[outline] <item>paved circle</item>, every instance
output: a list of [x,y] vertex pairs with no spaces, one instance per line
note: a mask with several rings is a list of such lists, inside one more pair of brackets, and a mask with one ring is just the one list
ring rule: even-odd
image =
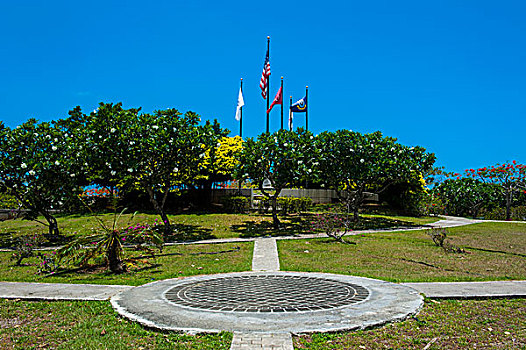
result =
[[251,332],[290,332],[295,333],[337,331],[349,330],[377,326],[394,321],[402,320],[419,311],[423,303],[423,299],[416,290],[406,286],[372,279],[350,276],[320,273],[278,272],[245,272],[197,276],[159,281],[130,289],[113,297],[110,301],[117,312],[148,327],[192,333],[228,331]]
[[197,281],[178,285],[168,290],[165,294],[166,299],[178,305],[194,308],[213,311],[250,312],[297,312],[330,309],[363,301],[368,297],[369,293],[367,289],[359,285],[322,278],[315,277],[268,274],[260,275],[238,276],[216,278],[204,281]]

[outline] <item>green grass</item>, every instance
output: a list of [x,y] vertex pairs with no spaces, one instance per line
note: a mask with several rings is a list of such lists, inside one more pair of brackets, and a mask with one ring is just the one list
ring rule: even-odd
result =
[[[28,266],[13,266],[13,262],[9,261],[10,252],[0,252],[0,281],[48,282],[59,283],[83,283],[140,285],[157,280],[202,274],[211,274],[242,271],[246,271],[251,269],[253,242],[241,242],[240,243],[216,244],[199,244],[166,246],[163,250],[162,255],[154,258],[142,258],[136,267],[132,267],[130,272],[118,275],[109,273],[102,267],[95,267],[80,271],[67,273],[60,273],[46,277],[37,273],[39,260],[35,258],[30,258],[23,261]],[[137,255],[142,253],[130,251],[128,255]]]
[[391,324],[377,329],[340,333],[317,333],[293,338],[296,349],[330,350],[337,349],[423,349],[427,344],[432,343],[427,349],[526,349],[526,343],[526,299],[516,299],[512,300],[500,299],[498,300],[445,300],[438,302],[426,301],[424,308],[416,317],[403,322]]
[[195,336],[177,334],[172,332],[168,333],[162,333],[145,329],[139,325],[116,316],[109,302],[82,302],[78,301],[58,302],[39,302],[0,300],[0,344],[2,349],[126,349],[229,349],[232,337],[232,333],[206,334]]
[[[277,231],[273,229],[271,214],[253,214],[190,214],[168,215],[174,230],[173,235],[166,237],[167,241],[190,241],[219,238],[247,237],[295,235],[309,232],[313,214],[279,216],[282,223],[281,229]],[[17,219],[0,222],[0,247],[10,247],[14,238],[23,235],[47,234],[47,227],[37,222]],[[57,218],[59,228],[68,241],[75,236],[91,234],[95,231],[100,231],[101,227],[96,217],[92,215],[75,215],[61,216]],[[436,218],[418,218],[377,215],[364,215],[362,220],[352,229],[364,229],[402,227],[410,227],[436,221]],[[152,224],[160,218],[157,214],[139,213],[135,215],[125,213],[118,222],[117,227],[127,227],[138,224]],[[106,226],[111,228],[115,218],[115,214],[107,213],[96,216],[103,221]]]
[[526,279],[526,224],[498,223],[484,223],[448,229],[450,241],[454,246],[465,247],[467,253],[447,253],[433,243],[426,231],[387,232],[365,234],[347,237],[348,241],[356,242],[356,245],[342,244],[330,239],[288,240],[278,240],[281,270],[326,272],[362,276],[397,282],[440,281],[466,281]]

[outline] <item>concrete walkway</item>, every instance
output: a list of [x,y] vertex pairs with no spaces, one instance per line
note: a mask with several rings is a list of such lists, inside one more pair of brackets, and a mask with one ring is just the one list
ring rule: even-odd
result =
[[277,246],[275,238],[257,238],[254,243],[254,248],[252,264],[252,271],[279,271],[280,267]]
[[84,300],[88,301],[103,300],[109,300],[112,296],[129,289],[133,288],[133,286],[121,285],[105,285],[83,284],[42,283],[16,282],[0,282],[0,298],[13,299],[40,300]]
[[[135,288],[131,286],[119,285],[67,284],[51,283],[0,282],[0,298],[38,300],[107,300],[120,293]],[[425,283],[402,283],[403,286],[412,288],[430,298],[483,298],[506,297],[526,297],[526,281],[491,281],[489,282],[453,282]],[[252,271],[265,272],[279,271],[280,267],[276,243],[276,239],[297,239],[321,237],[327,237],[323,234],[293,236],[269,238],[254,238],[242,239],[238,238],[220,239],[192,242],[183,244],[223,243],[232,242],[254,241],[254,251],[252,265]],[[231,350],[246,349],[280,349],[293,350],[291,333],[266,333],[235,331]],[[387,231],[402,231],[428,229],[440,227],[447,228],[485,222],[504,222],[509,223],[509,221],[477,220],[447,216],[434,223],[415,228],[404,228],[384,230],[370,230],[352,231],[350,235]]]

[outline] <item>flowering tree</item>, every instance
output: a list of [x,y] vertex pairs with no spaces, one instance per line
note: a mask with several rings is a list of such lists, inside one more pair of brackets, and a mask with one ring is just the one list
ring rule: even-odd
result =
[[521,191],[526,191],[526,165],[519,164],[515,161],[503,164],[498,164],[494,166],[480,168],[476,170],[474,169],[465,169],[466,176],[479,179],[483,182],[497,185],[500,192],[505,197],[506,209],[506,218],[508,221],[511,217],[511,207],[515,194]]
[[348,213],[353,212],[355,221],[359,220],[359,209],[363,204],[366,198],[365,191],[380,193],[394,183],[410,180],[423,174],[430,170],[435,160],[434,154],[428,153],[421,147],[408,147],[397,143],[395,138],[385,137],[379,132],[368,134],[363,134],[346,130],[339,130],[335,132],[325,132],[319,135],[316,140],[317,148],[320,152],[319,159],[320,178],[324,184],[336,190],[345,203]]
[[184,115],[175,109],[157,111],[152,114],[140,114],[140,109],[123,109],[120,103],[115,105],[101,103],[98,109],[88,115],[83,114],[79,107],[70,112],[70,117],[64,124],[66,128],[79,130],[76,141],[76,148],[81,151],[84,164],[89,165],[88,178],[92,184],[118,189],[123,192],[138,189],[146,192],[152,205],[164,222],[166,233],[170,232],[170,223],[165,210],[165,204],[169,193],[174,191],[191,182],[197,171],[199,160],[205,156],[201,140],[204,129],[197,126],[201,118],[196,113],[188,112]]
[[43,216],[48,227],[50,239],[57,239],[60,234],[56,219],[52,213],[54,209],[60,209],[68,200],[75,200],[76,196],[80,191],[82,172],[81,166],[76,163],[77,154],[70,144],[71,135],[63,132],[53,123],[38,123],[35,119],[31,119],[14,129],[9,129],[0,122],[0,181],[23,207],[30,210],[27,218],[37,220],[38,216]]
[[[277,199],[282,189],[290,185],[315,174],[314,168],[316,164],[316,151],[314,147],[313,137],[311,133],[300,128],[295,131],[280,130],[272,134],[268,133],[263,133],[255,140],[251,138],[247,139],[239,156],[239,160],[235,172],[237,180],[252,180],[266,197],[270,199],[272,209],[273,225],[275,229],[279,228],[280,221],[277,216]],[[263,183],[266,179],[270,182],[272,189],[264,188]]]
[[496,201],[499,189],[496,185],[483,182],[477,179],[469,178],[458,178],[456,179],[447,179],[438,186],[433,189],[433,193],[440,198],[441,202],[445,204],[445,211],[449,214],[461,216],[469,215],[476,219],[480,209]]

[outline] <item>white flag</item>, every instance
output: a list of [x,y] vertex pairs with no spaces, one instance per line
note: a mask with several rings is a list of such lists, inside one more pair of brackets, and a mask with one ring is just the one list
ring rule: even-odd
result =
[[244,102],[241,86],[240,88],[238,98],[237,106],[236,111],[235,119],[238,121],[240,121],[241,117],[241,107],[244,106]]
[[293,114],[292,110],[289,109],[289,120],[288,124],[289,128],[289,131],[292,131],[293,127]]

